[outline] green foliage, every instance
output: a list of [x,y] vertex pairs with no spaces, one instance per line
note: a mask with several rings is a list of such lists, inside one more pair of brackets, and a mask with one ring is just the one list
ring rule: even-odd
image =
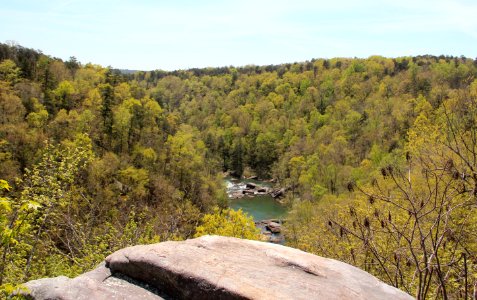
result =
[[[12,231],[9,227],[9,221],[7,216],[11,213],[12,207],[11,200],[6,197],[0,197],[0,223],[2,230],[0,234],[0,240],[2,245],[9,244],[12,240]],[[4,190],[9,191],[11,188],[8,183],[4,180],[0,180],[0,193],[3,193]]]
[[23,119],[25,113],[25,109],[19,97],[15,93],[10,86],[9,86],[4,82],[0,81],[0,126],[7,126],[13,124],[17,125],[21,123]]
[[14,61],[10,60],[11,59],[7,59],[0,62],[0,79],[1,81],[5,81],[13,85],[14,84],[20,79],[20,75],[21,71],[17,66]]
[[120,181],[126,184],[132,191],[132,196],[135,198],[140,198],[146,196],[146,186],[149,182],[149,175],[147,170],[143,169],[138,169],[131,166],[127,168],[118,172],[119,177]]
[[[6,232],[2,249],[3,259],[0,266],[0,276],[11,274],[15,271],[17,278],[29,279],[30,271],[35,261],[36,253],[45,241],[45,231],[49,228],[53,228],[59,222],[62,217],[61,211],[68,206],[76,177],[80,169],[84,168],[91,158],[91,145],[86,142],[79,142],[72,147],[66,147],[46,145],[42,159],[30,170],[26,170],[22,184],[23,188],[18,199],[7,216],[9,223],[5,228]],[[27,261],[20,260],[16,262],[15,257],[22,252]],[[10,260],[11,266],[7,265]]]
[[259,240],[259,231],[255,225],[252,217],[250,217],[245,213],[240,210],[236,211],[232,209],[227,209],[221,210],[218,208],[214,208],[213,214],[206,214],[201,220],[201,225],[196,228],[195,238],[205,235],[215,235],[228,236],[255,240]]
[[[1,257],[0,266],[0,295],[7,296],[17,289],[21,288],[21,286],[10,283],[13,282],[20,282],[17,280],[13,280],[9,277],[7,272],[16,271],[10,267],[18,262],[14,260],[9,263],[8,259],[19,259],[18,255],[11,255],[11,251],[15,254],[15,249],[21,249],[25,246],[20,239],[21,235],[25,233],[31,226],[27,220],[28,215],[35,211],[39,208],[39,204],[34,201],[25,201],[21,203],[12,203],[12,200],[6,197],[0,197],[0,253]],[[11,188],[9,184],[4,180],[0,180],[0,195],[5,191],[9,191]]]
[[[386,157],[379,148],[373,146],[370,153],[371,162],[381,170],[371,173],[374,179],[368,184],[349,184],[350,194],[330,201],[321,201],[315,205],[308,203],[297,203],[289,219],[290,244],[321,255],[330,256],[354,264],[421,299],[434,298],[464,298],[468,296],[469,282],[475,282],[476,267],[474,259],[476,254],[475,233],[477,222],[475,216],[476,178],[467,174],[475,174],[476,132],[476,94],[469,97],[457,97],[446,100],[434,111],[422,96],[418,98],[418,115],[408,133],[408,142],[403,150]],[[310,239],[317,234],[324,237],[318,240]]]
[[[25,48],[0,44],[0,178],[10,181],[11,190],[0,195],[2,242],[0,252],[2,281],[12,287],[27,279],[64,274],[73,276],[91,268],[115,249],[137,243],[191,238],[205,214],[213,224],[210,233],[218,233],[223,225],[230,232],[240,233],[240,228],[226,225],[244,221],[252,232],[255,228],[238,213],[211,210],[216,206],[226,209],[228,201],[220,173],[225,170],[232,174],[275,179],[278,187],[287,189],[286,202],[293,206],[287,225],[289,244],[308,251],[344,260],[367,270],[384,280],[415,295],[424,294],[416,278],[432,268],[427,296],[444,296],[444,286],[450,298],[464,298],[463,259],[456,256],[466,253],[468,288],[475,277],[475,207],[469,203],[475,190],[475,124],[477,88],[477,66],[474,60],[463,57],[437,57],[429,56],[390,58],[375,56],[365,59],[338,58],[272,66],[253,66],[198,69],[167,72],[157,70],[126,75],[112,69],[90,64],[81,65],[74,58],[66,62]],[[412,210],[411,203],[431,197],[447,201],[438,207],[449,217],[446,225],[429,225],[440,216],[435,210],[425,216]],[[416,242],[422,238],[402,229],[411,214],[421,216],[410,224],[419,224],[423,232],[445,232],[439,245],[426,238],[422,245]],[[412,249],[418,256],[435,249],[424,263],[406,262]],[[398,231],[403,237],[413,237],[412,248],[395,241]],[[395,229],[389,222],[380,227],[385,211],[390,211]],[[439,272],[448,276],[437,275],[436,257],[442,262]],[[399,206],[383,201],[391,196]],[[350,216],[349,207],[357,211]]]

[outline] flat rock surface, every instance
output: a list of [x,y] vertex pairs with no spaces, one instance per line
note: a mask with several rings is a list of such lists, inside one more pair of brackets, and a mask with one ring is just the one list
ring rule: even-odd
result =
[[113,274],[117,272],[152,285],[180,299],[414,299],[407,294],[380,281],[368,273],[345,263],[320,257],[295,249],[275,244],[216,236],[205,236],[200,238],[180,242],[167,242],[151,245],[130,247],[118,251],[106,258],[106,264]]
[[178,242],[166,242],[150,245],[135,246],[120,250],[107,257],[104,263],[94,270],[72,279],[61,277],[31,281],[25,284],[29,291],[31,298],[40,300],[99,299],[144,299],[148,300],[165,299],[331,299],[411,299],[414,298],[395,288],[385,284],[366,272],[347,264],[334,260],[320,257],[296,249],[274,244],[227,237],[211,236],[204,236],[196,239]]

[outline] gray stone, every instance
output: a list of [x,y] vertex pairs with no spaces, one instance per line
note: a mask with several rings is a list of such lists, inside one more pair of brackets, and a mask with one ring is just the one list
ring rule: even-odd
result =
[[165,299],[148,290],[146,286],[141,286],[135,282],[131,283],[126,279],[111,275],[110,269],[105,267],[104,263],[94,270],[81,275],[73,279],[64,276],[35,280],[29,282],[24,285],[28,289],[19,293],[26,295],[35,300],[91,300],[95,299],[102,300],[138,299],[153,300]]

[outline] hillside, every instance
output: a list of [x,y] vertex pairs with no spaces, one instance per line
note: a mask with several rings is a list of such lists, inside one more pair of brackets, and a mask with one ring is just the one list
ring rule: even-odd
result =
[[[227,210],[228,201],[223,182],[223,171],[238,177],[255,175],[262,179],[274,179],[277,185],[288,190],[282,201],[291,208],[285,230],[288,245],[316,254],[350,263],[411,294],[424,298],[434,296],[461,298],[469,294],[477,275],[476,210],[477,113],[477,62],[469,58],[428,56],[389,58],[374,56],[367,59],[336,58],[278,65],[213,68],[166,72],[161,70],[128,74],[93,64],[82,65],[73,57],[66,62],[24,47],[0,44],[0,169],[1,209],[0,284],[3,290],[11,290],[11,285],[42,277],[64,275],[72,277],[92,269],[109,254],[125,246],[194,237],[202,224],[201,234],[213,233],[224,224],[249,224],[250,220],[239,213],[237,217]],[[256,238],[254,228],[239,232],[231,225],[224,234]],[[209,216],[226,220],[214,225]]]

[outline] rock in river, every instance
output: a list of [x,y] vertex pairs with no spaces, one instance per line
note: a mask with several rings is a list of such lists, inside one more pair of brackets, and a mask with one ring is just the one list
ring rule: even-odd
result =
[[246,184],[246,188],[249,189],[253,190],[257,188],[257,185],[253,183],[249,182],[247,183]]
[[271,221],[270,220],[266,226],[268,230],[269,230],[273,233],[280,233],[281,231],[281,224]]
[[266,187],[261,187],[257,189],[257,192],[261,194],[265,194],[268,193],[268,188]]

